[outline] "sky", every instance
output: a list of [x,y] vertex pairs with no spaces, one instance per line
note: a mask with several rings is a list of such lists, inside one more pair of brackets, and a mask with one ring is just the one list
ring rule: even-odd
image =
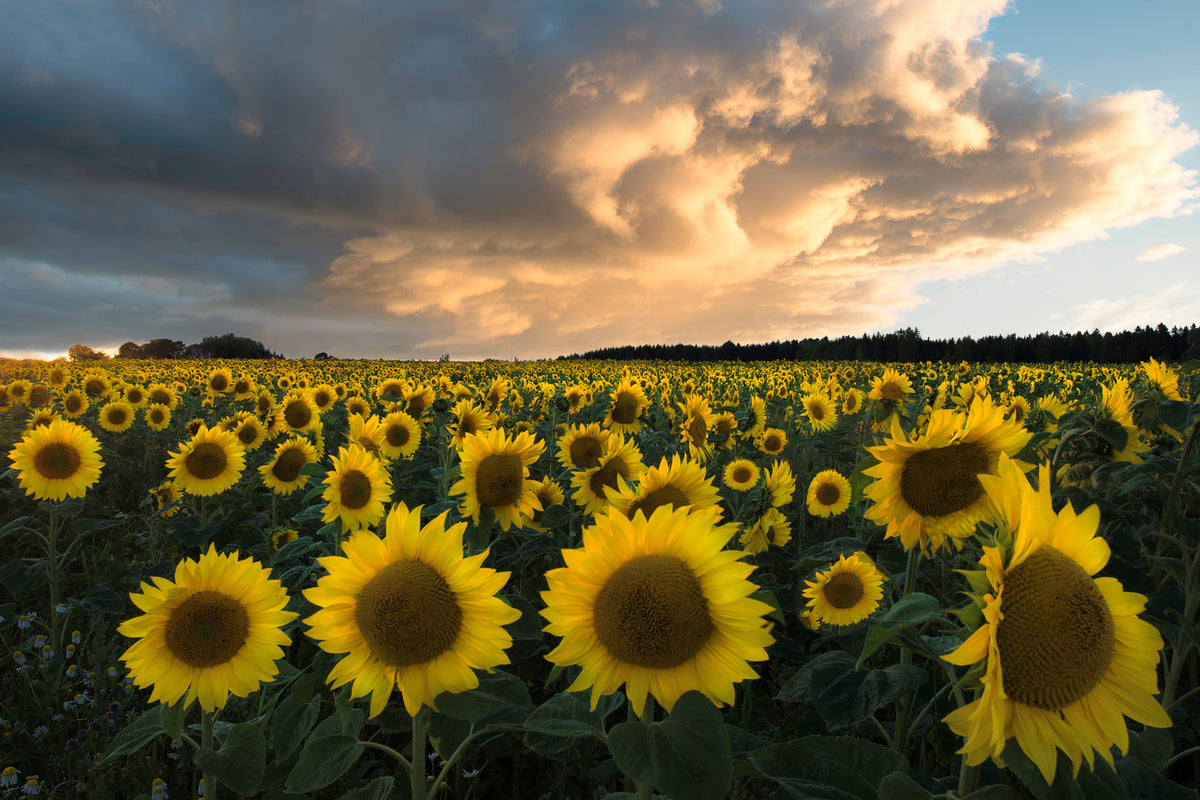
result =
[[112,352],[122,343],[237,333],[290,357],[542,358],[625,344],[755,342],[915,328],[939,338],[1200,322],[1200,80],[1200,4],[1190,0],[1142,3],[999,0],[506,0],[338,0],[9,0],[0,34],[0,356],[53,358],[77,342]]

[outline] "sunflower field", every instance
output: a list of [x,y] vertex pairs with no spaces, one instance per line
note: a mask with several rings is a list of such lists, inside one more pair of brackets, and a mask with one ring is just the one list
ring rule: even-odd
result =
[[333,799],[444,798],[823,798],[829,800],[1195,798],[1200,766],[1200,413],[1197,363],[1118,366],[829,362],[708,363],[619,362],[115,361],[80,363],[0,362],[0,797]]

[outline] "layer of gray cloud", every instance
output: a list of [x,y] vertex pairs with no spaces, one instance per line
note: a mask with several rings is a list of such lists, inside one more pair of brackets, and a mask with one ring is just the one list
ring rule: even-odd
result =
[[63,350],[76,340],[100,344],[165,336],[188,339],[235,329],[290,355],[542,356],[622,343],[752,341],[872,330],[918,302],[916,282],[1063,247],[1148,218],[1177,214],[1196,198],[1196,178],[1174,160],[1197,141],[1164,96],[1150,90],[1081,100],[1042,79],[1025,58],[993,53],[985,41],[987,21],[1004,10],[1004,0],[792,3],[638,2],[298,2],[273,4],[19,0],[9,6],[0,38],[0,339],[4,350]]

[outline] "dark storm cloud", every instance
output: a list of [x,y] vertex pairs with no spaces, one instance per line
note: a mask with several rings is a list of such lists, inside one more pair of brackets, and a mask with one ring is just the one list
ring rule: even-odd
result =
[[[110,341],[218,333],[230,327],[294,356],[320,350],[383,355],[543,355],[629,341],[765,339],[870,329],[916,302],[916,280],[974,269],[1102,235],[1110,228],[1177,212],[1195,196],[1195,178],[1172,160],[1196,141],[1163,96],[1150,91],[1079,100],[1044,82],[1023,60],[994,57],[982,36],[1004,0],[721,4],[714,2],[337,2],[251,3],[21,0],[8,6],[0,46],[0,256],[5,258],[5,348],[61,350],[75,340]],[[37,325],[34,307],[57,324]]]

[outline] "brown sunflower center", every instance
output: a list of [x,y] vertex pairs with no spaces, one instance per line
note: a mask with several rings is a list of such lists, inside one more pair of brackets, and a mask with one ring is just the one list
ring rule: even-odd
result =
[[144,398],[144,393],[140,390],[131,388],[126,391],[126,400],[133,404],[138,404],[142,402]]
[[64,407],[67,412],[73,414],[80,412],[83,406],[83,401],[80,396],[72,394],[67,396],[64,402]]
[[462,624],[462,611],[449,584],[435,568],[417,559],[404,559],[386,566],[364,586],[357,599],[355,610],[355,620],[371,652],[385,663],[397,667],[406,667],[430,661],[453,646]]
[[259,429],[255,426],[251,424],[244,424],[237,429],[237,437],[243,445],[248,445],[252,444],[258,439],[259,433]]
[[674,486],[666,485],[649,492],[644,496],[634,500],[629,507],[628,513],[631,519],[639,509],[648,518],[660,507],[667,506],[678,508],[689,506],[691,502],[684,492]]
[[386,428],[385,435],[386,440],[390,446],[397,448],[402,448],[410,441],[410,431],[406,425],[398,423],[393,423]]
[[115,426],[124,425],[128,418],[127,412],[122,408],[111,408],[106,411],[106,418],[109,424]]
[[695,444],[704,444],[707,433],[707,427],[703,418],[695,417],[690,420],[687,426],[687,430],[690,441]]
[[763,440],[763,449],[770,453],[775,453],[781,450],[783,446],[783,442],[780,436],[777,434],[772,433],[765,436]]
[[249,631],[249,618],[246,608],[236,599],[221,592],[206,590],[192,595],[171,612],[166,624],[164,639],[167,647],[175,657],[192,667],[208,668],[226,663],[236,656],[246,642]]
[[220,392],[225,392],[229,387],[229,379],[223,375],[219,374],[213,376],[210,380],[210,386],[213,391]]
[[302,429],[309,425],[312,419],[312,411],[307,404],[299,400],[294,400],[286,405],[284,412],[284,418],[290,427],[296,429]]
[[263,414],[270,410],[272,403],[271,398],[266,394],[260,394],[257,399],[256,406],[258,413]]
[[321,390],[314,393],[314,401],[319,408],[324,408],[332,404],[336,398],[331,392]]
[[815,494],[817,500],[821,505],[828,506],[833,506],[841,499],[841,493],[840,489],[836,484],[829,482],[822,482],[817,488]]
[[880,394],[884,399],[895,402],[899,402],[903,398],[904,390],[902,384],[892,379],[881,384],[880,389]]
[[459,420],[457,431],[459,438],[478,433],[478,429],[474,418],[468,415]]
[[593,473],[589,480],[589,488],[594,495],[602,500],[606,499],[603,487],[618,488],[618,477],[628,478],[630,473],[629,466],[622,458],[612,458]]
[[989,461],[986,449],[977,443],[961,443],[912,453],[904,464],[900,481],[900,491],[903,498],[912,509],[923,516],[939,517],[955,513],[968,507],[984,494],[984,489],[976,476],[989,470]]
[[251,387],[249,381],[245,379],[239,379],[234,385],[233,389],[235,393],[244,395],[249,392]]
[[740,486],[750,482],[753,476],[753,471],[748,465],[737,465],[732,472],[732,481]]
[[411,416],[415,418],[420,417],[427,407],[426,399],[424,393],[410,397],[406,412]]
[[342,474],[338,485],[341,505],[351,510],[357,510],[366,506],[371,499],[373,494],[371,481],[368,475],[357,469],[351,469]]
[[154,389],[149,394],[149,401],[154,404],[169,405],[172,398],[168,391],[161,389]]
[[734,424],[734,420],[726,419],[719,419],[716,423],[715,427],[717,436],[723,440],[731,434]]
[[185,465],[189,474],[196,479],[205,480],[216,478],[224,472],[228,463],[226,452],[220,445],[212,442],[201,442],[195,446],[186,458]]
[[107,388],[103,381],[94,378],[86,381],[84,385],[84,390],[87,395],[92,396],[97,396],[105,392],[106,388]]
[[611,415],[614,423],[625,425],[633,423],[637,418],[639,403],[637,397],[629,391],[623,391],[618,393],[612,408]]
[[43,477],[49,480],[62,480],[74,476],[79,469],[82,463],[81,455],[76,448],[66,442],[53,442],[43,447],[34,454],[33,464],[36,471]]
[[515,504],[522,494],[524,475],[523,463],[517,454],[493,454],[486,457],[478,464],[476,475],[476,488],[479,501],[481,505],[493,508],[499,508]]
[[819,422],[825,418],[826,414],[824,407],[818,403],[813,403],[808,406],[808,412],[812,420]]
[[648,668],[667,669],[683,664],[696,655],[713,633],[714,626],[701,585],[689,567],[678,558],[662,554],[641,556],[629,560],[613,573],[598,593],[594,604],[593,619],[597,637],[611,655],[622,662]]
[[163,409],[159,408],[155,408],[150,411],[149,418],[151,423],[156,425],[164,423],[165,418],[165,414]]
[[299,449],[288,449],[280,453],[271,466],[271,473],[278,480],[284,483],[290,483],[297,480],[303,467],[308,462],[305,453]]
[[1106,674],[1115,652],[1115,632],[1111,610],[1093,579],[1074,559],[1044,544],[1039,550],[1005,574],[1001,605],[1001,619],[996,633],[1002,668],[1004,691],[1015,701],[1052,711],[1066,707],[1086,696]]
[[856,573],[845,571],[835,575],[824,585],[822,592],[826,601],[836,609],[848,609],[853,608],[863,599],[865,592],[862,580]]
[[598,465],[600,457],[603,452],[603,448],[599,440],[591,436],[582,436],[572,441],[569,447],[569,454],[572,464],[579,469],[588,469]]

